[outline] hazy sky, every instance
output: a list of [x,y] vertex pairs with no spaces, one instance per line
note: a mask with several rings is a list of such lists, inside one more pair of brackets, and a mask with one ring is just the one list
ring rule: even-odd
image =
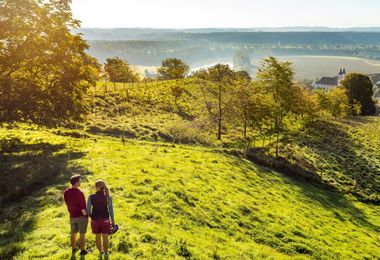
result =
[[251,27],[275,27],[300,26],[358,27],[380,26],[380,0],[73,0],[72,6],[75,18],[82,20],[82,27],[140,27],[163,28],[189,28],[234,27],[246,28]]

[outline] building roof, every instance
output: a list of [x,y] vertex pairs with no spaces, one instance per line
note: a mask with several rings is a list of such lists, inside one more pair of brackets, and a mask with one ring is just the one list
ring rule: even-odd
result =
[[314,84],[323,85],[338,86],[338,77],[322,77],[322,78],[314,82]]
[[378,84],[379,81],[380,83],[380,74],[370,74],[369,76],[371,80],[374,84]]

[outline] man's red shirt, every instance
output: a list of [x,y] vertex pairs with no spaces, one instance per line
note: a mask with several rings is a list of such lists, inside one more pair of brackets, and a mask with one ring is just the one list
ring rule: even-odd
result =
[[86,209],[86,204],[85,197],[82,191],[77,188],[67,188],[64,192],[64,199],[66,203],[68,210],[70,214],[70,218],[77,218],[83,216],[82,209]]

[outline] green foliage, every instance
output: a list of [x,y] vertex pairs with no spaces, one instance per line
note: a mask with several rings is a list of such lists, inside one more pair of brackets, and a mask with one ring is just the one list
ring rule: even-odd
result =
[[211,67],[206,70],[201,70],[197,72],[194,76],[201,80],[201,86],[202,96],[207,110],[210,118],[211,123],[216,124],[217,128],[217,139],[220,140],[222,139],[223,120],[225,116],[231,109],[232,102],[234,98],[235,94],[234,88],[236,85],[237,74],[227,65],[223,64],[218,64],[212,67]]
[[182,79],[186,77],[186,76],[189,71],[189,66],[181,60],[176,58],[169,58],[162,61],[162,65],[161,66],[157,71],[160,75],[160,79],[166,80],[177,79]]
[[337,87],[327,91],[317,91],[316,95],[317,95],[319,113],[326,114],[331,117],[331,116],[341,118],[347,117],[353,114],[357,115],[360,114],[360,111],[353,111],[350,106],[349,99],[346,89],[341,87]]
[[135,82],[139,81],[139,77],[137,73],[133,71],[128,63],[118,57],[113,57],[115,58],[107,58],[104,67],[104,69],[108,76],[108,79],[112,82]]
[[356,103],[359,103],[361,107],[361,115],[367,116],[376,114],[376,108],[374,103],[372,99],[373,95],[373,85],[369,77],[364,75],[355,73],[351,73],[345,77],[345,79],[341,82],[342,86],[346,89],[351,107],[354,107]]
[[266,108],[264,111],[270,112],[264,117],[267,119],[270,126],[270,131],[275,134],[276,157],[279,157],[279,143],[280,135],[286,133],[286,118],[295,115],[301,115],[309,111],[305,110],[308,104],[305,98],[303,87],[295,83],[294,76],[294,71],[290,62],[282,62],[273,57],[268,58],[263,60],[262,65],[257,75],[259,85],[262,89],[263,93],[268,97],[265,104]]
[[42,124],[58,123],[71,119],[79,119],[82,113],[86,111],[85,95],[89,87],[95,85],[97,69],[97,62],[88,56],[85,52],[88,46],[81,36],[71,34],[71,30],[78,28],[79,22],[71,17],[70,1],[31,1],[27,0],[15,1],[0,1],[0,45],[1,49],[0,56],[0,122],[23,121],[30,121]]

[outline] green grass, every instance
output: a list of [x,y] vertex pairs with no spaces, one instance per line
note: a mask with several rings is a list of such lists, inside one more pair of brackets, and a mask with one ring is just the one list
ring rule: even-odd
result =
[[288,157],[294,164],[303,166],[321,177],[324,182],[342,192],[352,193],[365,200],[380,202],[380,117],[362,117],[354,119],[335,121],[320,121],[309,126],[303,131],[296,133],[293,140],[293,144],[288,147]]
[[[197,146],[175,145],[167,143],[128,140],[124,147],[119,138],[92,135],[72,130],[48,130],[25,126],[17,128],[1,128],[2,152],[0,159],[2,174],[7,181],[6,185],[21,185],[25,190],[9,189],[14,196],[5,200],[2,208],[0,230],[0,259],[9,259],[13,257],[19,259],[66,259],[70,257],[68,216],[61,193],[68,184],[67,180],[71,174],[79,172],[85,176],[82,187],[87,196],[91,192],[94,180],[104,178],[111,188],[114,199],[116,218],[121,230],[111,238],[112,259],[133,259],[138,258],[161,259],[327,259],[378,259],[380,252],[380,211],[378,206],[362,203],[352,196],[335,191],[322,189],[311,184],[293,179],[253,164],[245,159],[227,155],[217,149]],[[97,259],[93,236],[88,233],[88,247],[91,253],[86,259]]]
[[[108,92],[104,93],[101,87],[104,83],[99,82],[96,90],[93,95],[94,104],[93,111],[87,118],[83,126],[89,133],[100,133],[118,137],[122,135],[139,140],[156,141],[164,141],[206,145],[210,147],[226,147],[242,150],[242,130],[238,122],[227,116],[224,122],[223,140],[220,142],[215,139],[215,128],[210,125],[203,101],[199,82],[193,79],[188,79],[181,81],[163,81],[135,84],[116,84],[116,91],[109,83]],[[365,200],[380,201],[380,134],[380,117],[369,117],[346,120],[335,120],[329,119],[304,127],[292,122],[294,129],[285,137],[290,137],[291,142],[281,149],[281,156],[287,158],[292,164],[303,167],[307,170],[320,177],[324,183],[345,193],[352,193]],[[184,88],[184,92],[175,105],[175,100],[171,90],[175,85]],[[274,147],[269,147],[268,136],[266,141],[257,140],[254,145],[266,148],[272,157]],[[248,135],[253,135],[250,128]]]

